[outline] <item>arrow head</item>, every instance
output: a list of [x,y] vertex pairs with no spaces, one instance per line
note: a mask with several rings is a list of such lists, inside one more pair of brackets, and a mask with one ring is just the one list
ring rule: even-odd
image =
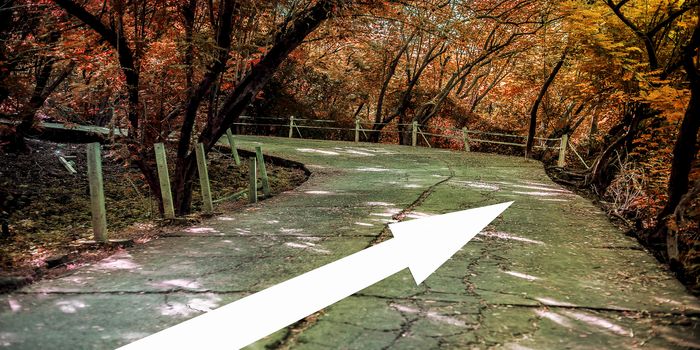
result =
[[408,266],[417,284],[421,283],[484,228],[510,206],[513,202],[504,203],[450,213],[397,223],[388,224],[395,239],[400,240],[408,255]]

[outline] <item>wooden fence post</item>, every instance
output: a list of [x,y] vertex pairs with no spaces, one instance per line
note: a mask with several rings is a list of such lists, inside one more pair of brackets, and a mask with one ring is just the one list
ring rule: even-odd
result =
[[169,219],[174,219],[175,217],[174,209],[171,191],[165,148],[163,143],[157,143],[153,145],[156,157],[157,169],[159,178],[161,194],[164,210],[164,218]]
[[412,146],[414,146],[414,148],[417,144],[417,135],[418,125],[417,121],[413,121],[412,126]]
[[266,170],[264,159],[261,146],[256,146],[255,148],[257,161],[262,181],[263,189],[263,193],[266,198],[271,195],[270,187],[268,177]]
[[568,143],[568,134],[564,134],[561,139],[561,143],[560,145],[559,152],[558,167],[564,167],[566,162],[565,158],[566,156],[566,151]]
[[468,134],[467,129],[468,128],[464,127],[462,129],[462,137],[464,145],[465,150],[466,152],[470,152],[470,147]]
[[249,203],[257,203],[257,176],[256,161],[256,157],[251,157],[249,163],[249,199]]
[[288,138],[292,138],[293,136],[294,118],[294,116],[290,116],[289,125],[289,131]]
[[213,212],[213,206],[208,172],[204,147],[202,143],[198,143],[196,150],[196,155],[200,185],[203,203],[203,212],[210,214]]
[[100,143],[92,143],[87,146],[89,188],[91,200],[92,223],[94,235],[94,240],[98,242],[107,242],[107,237],[106,216],[101,159],[100,150]]
[[359,141],[360,123],[359,118],[356,118],[355,121],[355,143],[358,143]]
[[232,152],[232,155],[234,159],[236,165],[240,165],[240,159],[239,155],[237,151],[237,147],[236,142],[232,133],[231,129],[229,127],[226,132],[228,141]]

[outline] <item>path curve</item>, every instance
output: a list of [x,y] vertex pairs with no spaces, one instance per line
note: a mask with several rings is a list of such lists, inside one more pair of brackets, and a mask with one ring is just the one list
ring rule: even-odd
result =
[[260,144],[266,153],[304,163],[313,173],[308,181],[296,189],[231,214],[222,215],[163,238],[125,251],[56,279],[42,281],[0,298],[0,347],[32,349],[41,348],[114,348],[335,260],[390,237],[386,223],[507,201],[516,203],[420,286],[414,284],[408,269],[362,291],[293,326],[254,344],[252,348],[287,347],[298,349],[418,349],[495,348],[514,349],[685,348],[700,345],[700,303],[633,240],[621,234],[593,204],[549,181],[540,163],[514,157],[397,146],[242,136],[238,140],[239,147],[249,150]]

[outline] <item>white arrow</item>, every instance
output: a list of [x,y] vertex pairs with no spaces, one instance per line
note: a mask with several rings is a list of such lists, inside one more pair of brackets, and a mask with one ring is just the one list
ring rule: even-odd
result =
[[508,202],[494,205],[402,222],[389,225],[395,238],[386,241],[291,279],[159,332],[127,345],[119,349],[239,349],[392,275],[408,267],[418,285],[514,202]]

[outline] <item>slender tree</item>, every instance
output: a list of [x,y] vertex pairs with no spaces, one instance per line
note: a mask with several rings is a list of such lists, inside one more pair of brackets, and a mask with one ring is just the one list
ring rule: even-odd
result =
[[530,158],[532,154],[532,150],[534,143],[537,121],[538,110],[541,103],[551,84],[552,84],[563,65],[566,59],[567,54],[567,50],[565,49],[561,57],[557,62],[545,81],[540,90],[537,97],[534,102],[530,111],[530,117],[527,140],[525,154],[525,158]]

